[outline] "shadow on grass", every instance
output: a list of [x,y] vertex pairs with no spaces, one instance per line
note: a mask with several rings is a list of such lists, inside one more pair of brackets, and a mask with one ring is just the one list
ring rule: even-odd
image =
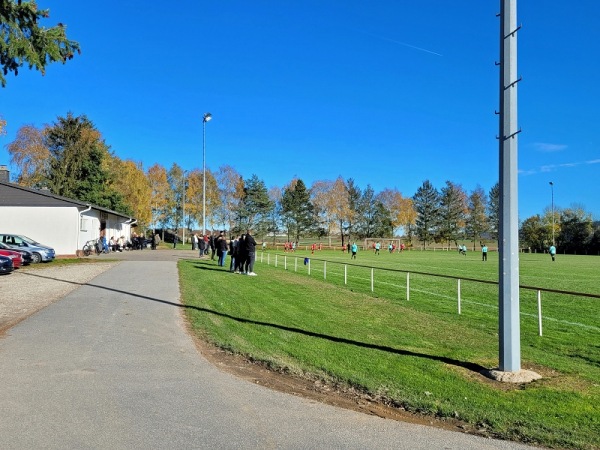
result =
[[[248,318],[240,317],[206,308],[178,303],[171,301],[134,293],[128,291],[91,283],[83,283],[46,276],[34,273],[23,273],[24,275],[59,281],[80,286],[87,286],[114,292],[121,294],[168,305],[189,310],[193,310],[229,319],[241,323],[276,329],[325,340],[336,343],[351,345],[358,347],[387,352],[392,354],[415,357],[441,362],[450,365],[460,367],[476,373],[479,373],[489,369],[478,364],[446,357],[433,355],[362,342],[341,337],[332,336],[316,332],[274,323],[253,320]],[[228,274],[231,272],[215,267],[198,266],[198,268],[205,270],[217,270]]]

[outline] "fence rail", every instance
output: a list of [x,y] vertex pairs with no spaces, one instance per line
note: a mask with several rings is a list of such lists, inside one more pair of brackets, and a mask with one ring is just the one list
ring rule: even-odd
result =
[[[473,278],[431,273],[401,269],[396,269],[380,267],[374,267],[351,263],[347,263],[316,258],[297,256],[293,256],[286,254],[274,254],[262,252],[260,258],[261,264],[266,254],[267,264],[271,265],[271,255],[274,255],[274,264],[277,268],[279,259],[283,257],[285,270],[287,270],[287,261],[288,257],[294,258],[294,272],[298,272],[298,258],[302,259],[307,268],[307,274],[311,276],[311,260],[318,261],[323,263],[323,279],[327,280],[327,264],[336,264],[344,267],[344,285],[348,285],[348,267],[354,267],[364,269],[370,269],[370,290],[374,293],[375,279],[375,270],[389,272],[401,273],[406,274],[406,301],[410,300],[410,274],[457,280],[457,309],[459,316],[462,310],[461,301],[461,281],[468,281],[472,282],[499,286],[499,281],[484,280]],[[600,295],[587,293],[562,290],[523,285],[519,285],[520,289],[535,291],[537,295],[538,335],[543,336],[542,321],[542,292],[588,298],[600,299]]]

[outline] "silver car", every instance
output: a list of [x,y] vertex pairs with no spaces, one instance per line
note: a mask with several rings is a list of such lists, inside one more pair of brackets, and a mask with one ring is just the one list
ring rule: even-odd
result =
[[55,250],[48,246],[41,244],[34,240],[23,235],[7,234],[0,234],[0,242],[16,249],[24,249],[30,252],[32,257],[33,263],[46,262],[51,261],[55,259]]

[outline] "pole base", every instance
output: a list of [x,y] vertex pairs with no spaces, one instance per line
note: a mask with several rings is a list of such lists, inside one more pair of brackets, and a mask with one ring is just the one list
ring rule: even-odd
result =
[[494,380],[507,383],[513,383],[517,384],[528,383],[543,378],[535,372],[527,370],[520,370],[515,372],[503,371],[496,369],[491,369],[489,370],[482,371],[483,375]]

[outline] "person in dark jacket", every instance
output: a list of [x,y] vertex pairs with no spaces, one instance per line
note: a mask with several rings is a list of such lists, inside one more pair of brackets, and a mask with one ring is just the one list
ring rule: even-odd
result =
[[234,272],[236,269],[237,260],[238,256],[238,239],[236,236],[232,235],[229,243],[230,265],[230,272]]
[[238,252],[236,260],[236,267],[235,272],[242,274],[244,273],[244,269],[246,262],[247,256],[245,240],[245,234],[241,234],[238,239]]
[[211,260],[214,260],[215,255],[216,251],[216,238],[212,233],[209,237],[209,245],[211,253]]
[[206,249],[206,243],[204,237],[205,236],[201,236],[198,242],[199,250],[199,256],[200,258],[204,258]]
[[216,244],[217,250],[218,262],[218,266],[224,267],[227,254],[228,250],[228,243],[226,237],[222,231],[217,238]]
[[246,271],[247,275],[251,276],[255,276],[257,275],[253,270],[254,265],[255,261],[255,254],[256,242],[254,238],[251,234],[251,230],[248,228],[245,238],[245,246],[247,255],[246,258]]

